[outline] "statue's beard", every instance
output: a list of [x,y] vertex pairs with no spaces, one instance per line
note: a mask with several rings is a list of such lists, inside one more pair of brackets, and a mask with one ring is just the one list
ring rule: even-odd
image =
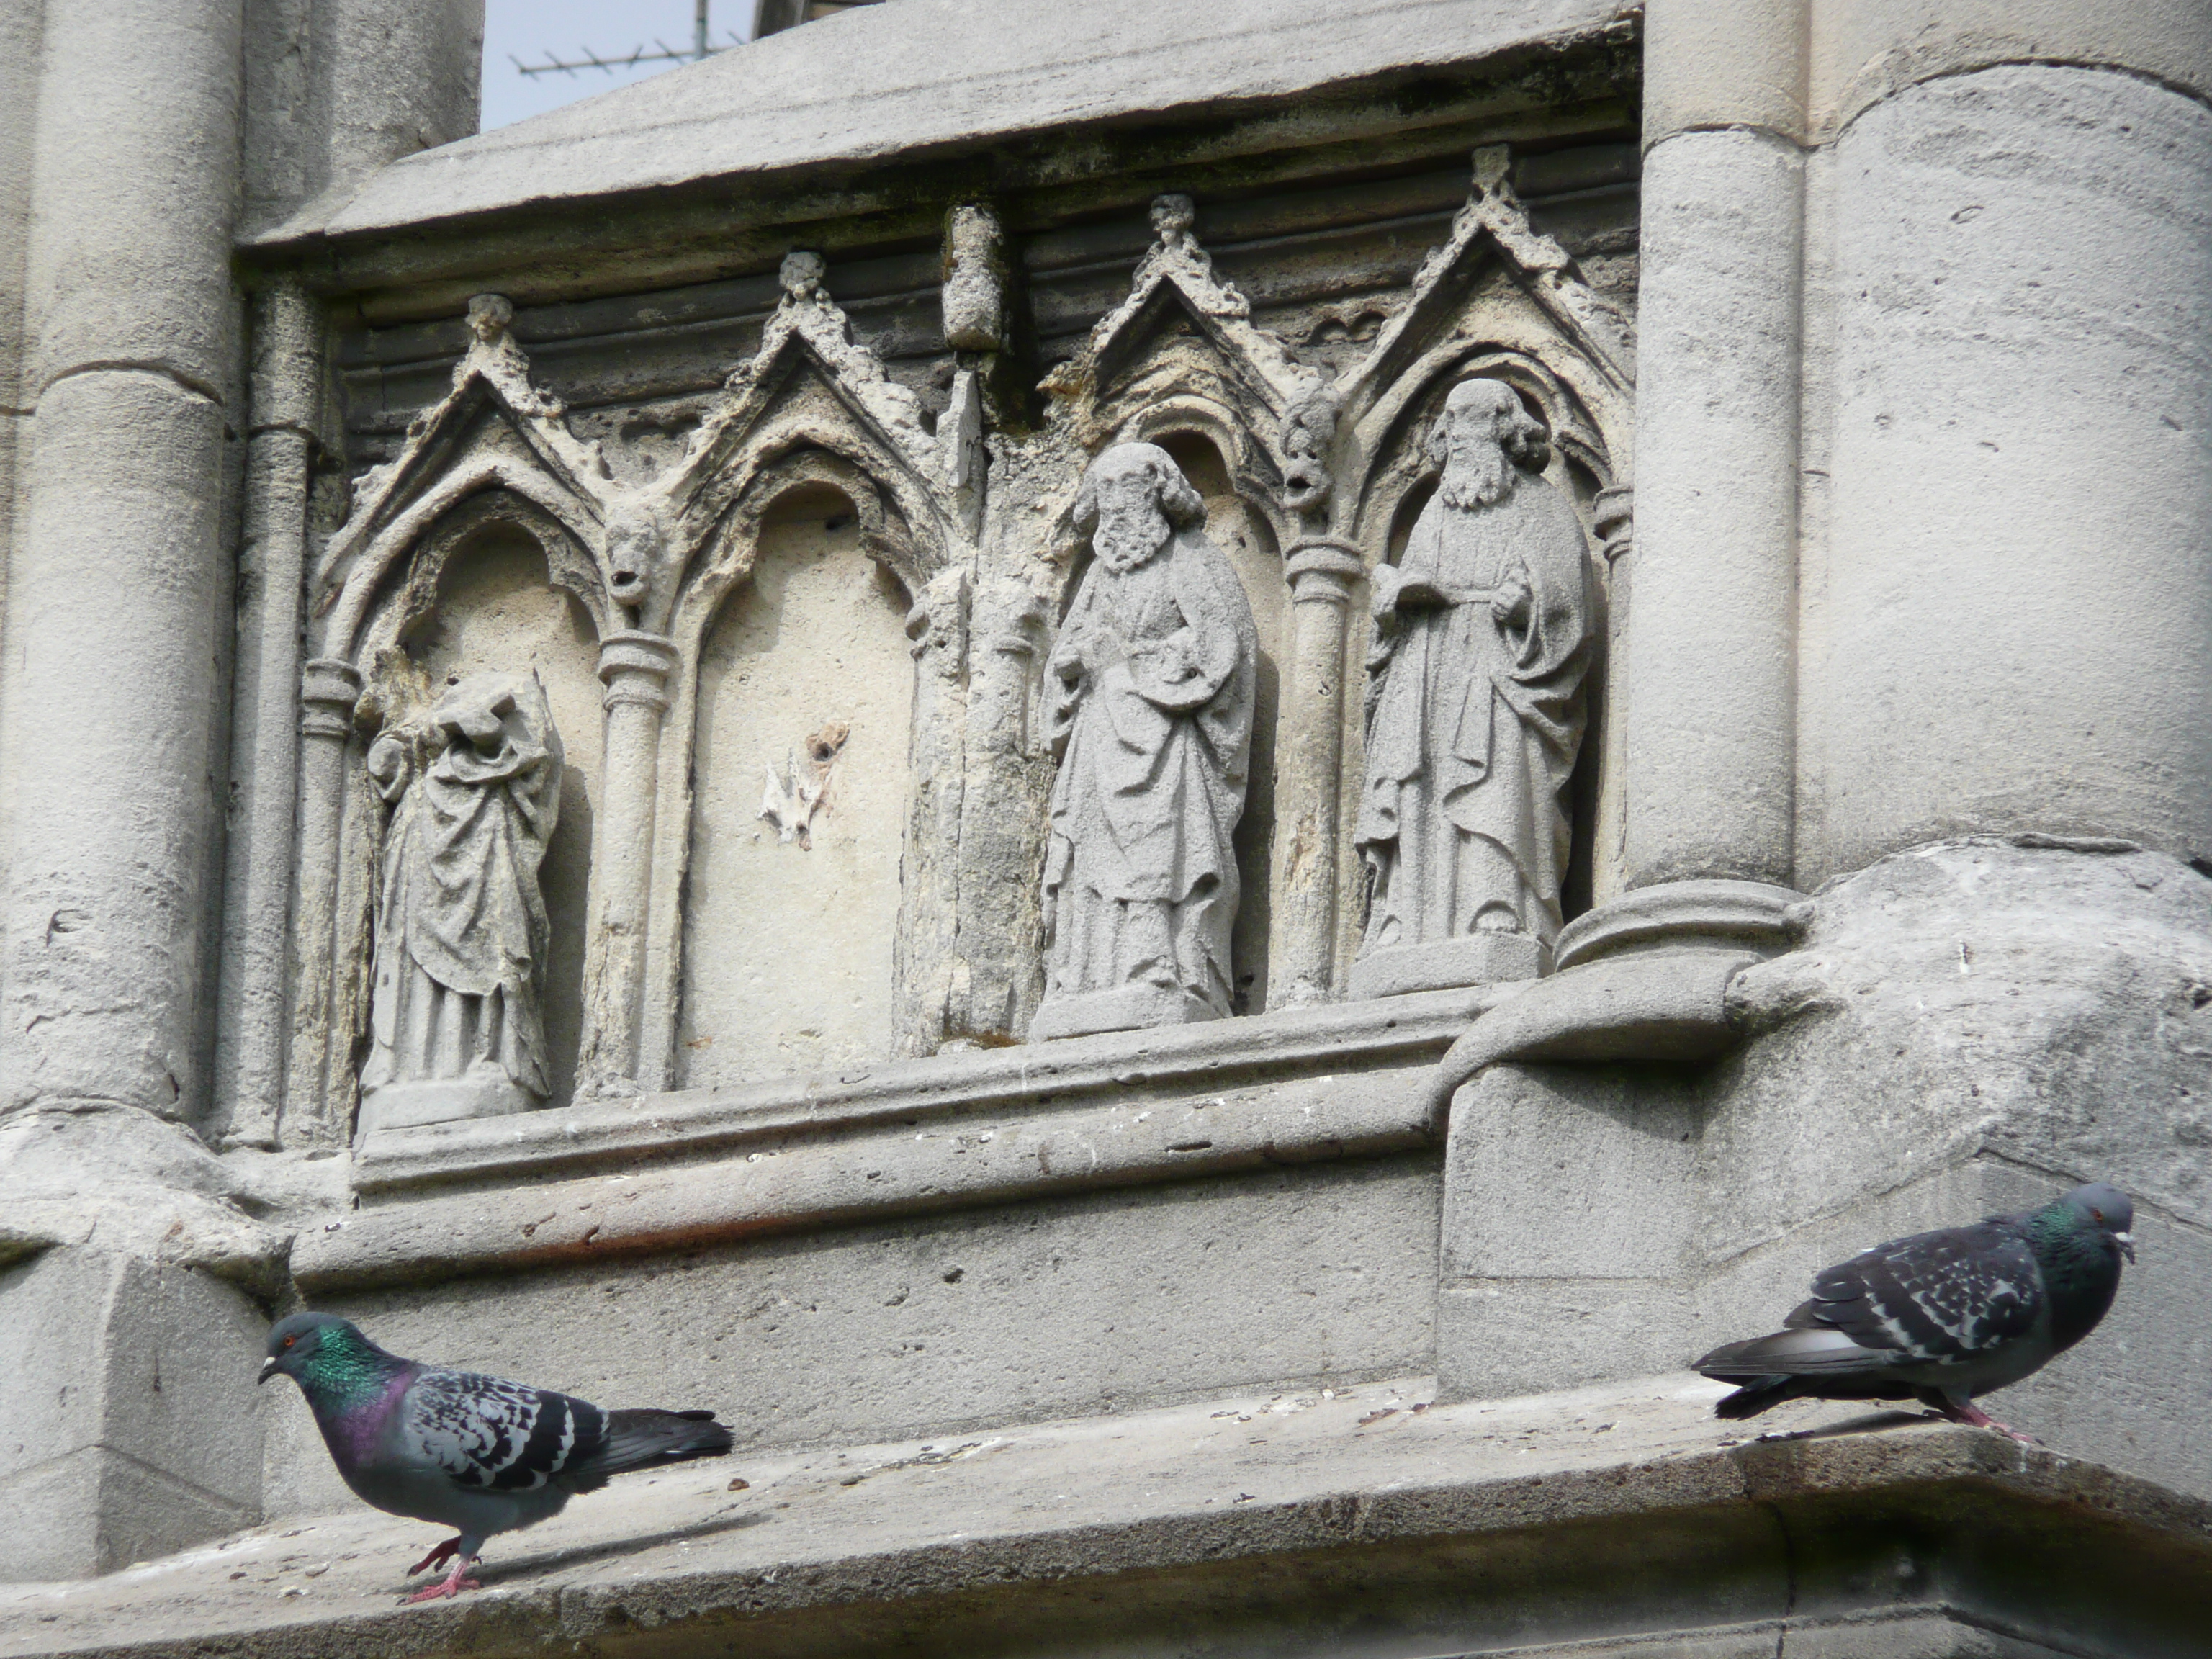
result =
[[1438,493],[1447,506],[1461,509],[1492,504],[1505,495],[1512,483],[1512,469],[1501,445],[1484,444],[1474,451],[1454,453],[1446,467]]
[[1173,533],[1171,526],[1156,500],[1140,507],[1127,507],[1110,514],[1102,513],[1093,537],[1093,550],[1109,571],[1118,574],[1134,569],[1150,560],[1164,546]]

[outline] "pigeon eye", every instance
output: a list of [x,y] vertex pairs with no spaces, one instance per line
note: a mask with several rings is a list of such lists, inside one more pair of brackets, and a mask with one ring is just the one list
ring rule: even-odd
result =
[[2100,1209],[2093,1208],[2093,1219],[2099,1224],[2103,1224],[2106,1218],[2104,1212]]
[[297,1338],[293,1336],[287,1336],[283,1340],[283,1346],[288,1349],[294,1346]]

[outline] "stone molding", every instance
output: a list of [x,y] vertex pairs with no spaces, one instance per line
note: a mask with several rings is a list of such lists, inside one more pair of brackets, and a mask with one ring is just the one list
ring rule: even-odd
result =
[[1723,950],[1770,954],[1788,947],[1794,937],[1790,911],[1804,896],[1790,889],[1753,881],[1711,878],[1672,882],[1636,890],[1577,918],[1563,929],[1556,950],[1556,968],[1561,971],[1607,957],[1660,945],[1672,948],[1707,945]]
[[723,1156],[763,1141],[799,1133],[831,1134],[974,1113],[1035,1114],[1065,1103],[1130,1095],[1182,1098],[1270,1078],[1332,1075],[1339,1069],[1425,1064],[1474,1019],[1518,988],[1495,986],[1291,1011],[1187,1026],[1110,1032],[1055,1042],[1048,1050],[1023,1047],[959,1052],[727,1089],[665,1092],[624,1102],[551,1109],[490,1121],[466,1121],[370,1134],[356,1152],[355,1188],[373,1203],[462,1182],[472,1186]]

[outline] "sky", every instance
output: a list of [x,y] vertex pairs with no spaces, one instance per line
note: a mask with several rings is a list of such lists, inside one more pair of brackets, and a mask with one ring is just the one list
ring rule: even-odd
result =
[[[568,63],[584,62],[587,51],[605,59],[627,56],[640,46],[654,52],[659,43],[688,51],[693,37],[694,0],[486,0],[481,125],[487,131],[675,67],[666,61],[607,71],[596,69],[525,76],[516,67],[515,58],[526,64],[543,64],[550,56]],[[720,46],[750,33],[753,0],[710,0],[709,24],[713,39]]]

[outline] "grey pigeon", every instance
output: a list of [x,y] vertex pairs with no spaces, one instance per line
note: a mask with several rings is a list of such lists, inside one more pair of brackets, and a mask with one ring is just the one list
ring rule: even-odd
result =
[[1747,1419],[1791,1399],[1893,1401],[1915,1398],[1951,1420],[1995,1429],[2027,1444],[2030,1438],[1991,1419],[1973,1404],[1974,1398],[2019,1382],[2086,1337],[2107,1313],[2119,1285],[2122,1256],[2133,1262],[2132,1201],[2110,1184],[2093,1182],[2041,1208],[1895,1240],[1863,1252],[1815,1278],[1812,1297],[1790,1313],[1779,1333],[1716,1349],[1693,1366],[1707,1377],[1740,1385],[1715,1406],[1721,1419]]
[[350,1322],[329,1314],[303,1313],[287,1317],[272,1328],[259,1380],[289,1375],[301,1389],[341,1475],[357,1497],[389,1513],[454,1527],[459,1532],[408,1571],[410,1576],[454,1559],[445,1580],[405,1599],[419,1602],[479,1587],[465,1575],[489,1535],[532,1525],[561,1512],[572,1495],[598,1489],[615,1474],[728,1453],[732,1435],[707,1411],[605,1410],[586,1401],[481,1375],[433,1368],[386,1352]]

